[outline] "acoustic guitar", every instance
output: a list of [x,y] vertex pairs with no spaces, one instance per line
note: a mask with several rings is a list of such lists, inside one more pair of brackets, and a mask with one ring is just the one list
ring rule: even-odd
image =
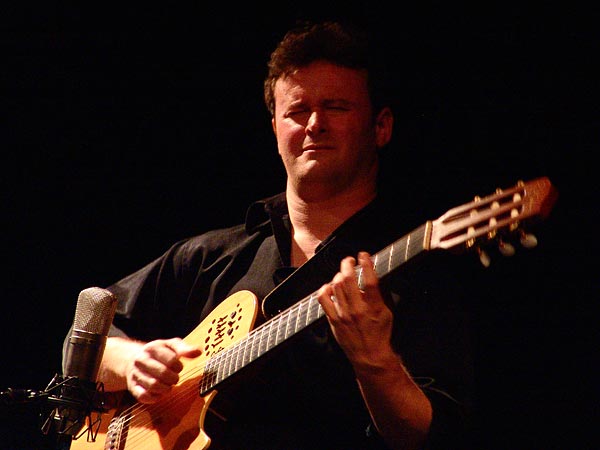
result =
[[[87,428],[72,441],[71,448],[77,450],[205,450],[211,445],[211,439],[204,429],[205,418],[219,385],[261,357],[324,316],[316,291],[253,329],[259,309],[257,297],[251,291],[240,291],[227,298],[183,340],[204,350],[198,358],[182,358],[184,367],[180,374],[180,381],[167,396],[156,404],[127,403],[110,409],[94,420],[89,416]],[[436,220],[428,221],[372,256],[376,275],[381,278],[391,273],[416,256],[429,251],[446,250],[458,253],[471,250],[479,250],[482,263],[487,266],[489,262],[482,248],[494,241],[510,248],[510,240],[519,236],[524,247],[535,245],[535,239],[524,228],[548,216],[557,198],[557,191],[546,176],[526,182],[519,182],[511,188],[504,189],[449,210]],[[356,272],[360,283],[360,266]]]

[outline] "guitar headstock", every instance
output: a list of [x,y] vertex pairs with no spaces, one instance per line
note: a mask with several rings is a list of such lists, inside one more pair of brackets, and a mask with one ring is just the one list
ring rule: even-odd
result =
[[482,264],[487,267],[489,263],[486,254],[480,249],[491,242],[498,242],[500,251],[508,256],[515,252],[510,241],[509,236],[518,235],[523,246],[532,247],[538,243],[533,235],[526,233],[527,226],[544,219],[548,216],[555,203],[558,193],[546,176],[526,182],[520,181],[508,189],[497,189],[495,193],[481,198],[477,197],[471,202],[451,209],[437,219],[431,222],[431,232],[426,242],[426,248],[432,250],[437,248],[459,252],[474,249],[479,250]]

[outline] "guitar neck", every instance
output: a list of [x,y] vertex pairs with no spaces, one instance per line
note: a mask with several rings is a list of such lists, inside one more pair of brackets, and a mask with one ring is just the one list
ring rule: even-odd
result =
[[[414,230],[383,249],[374,255],[372,257],[375,272],[378,278],[382,279],[387,275],[393,272],[401,266],[421,253],[428,248],[428,244],[431,234],[431,222],[428,221]],[[359,266],[356,273],[359,277],[359,286],[362,286],[360,275],[362,270]]]
[[[317,290],[252,331],[245,337],[218,353],[207,362],[205,368],[205,374],[200,384],[200,395],[205,394],[252,362],[314,323],[324,316],[324,312],[318,301],[318,292]],[[430,233],[431,223],[427,222],[372,256],[375,272],[378,278],[383,278],[426,249],[426,242]],[[362,285],[361,268],[357,267],[358,286]]]

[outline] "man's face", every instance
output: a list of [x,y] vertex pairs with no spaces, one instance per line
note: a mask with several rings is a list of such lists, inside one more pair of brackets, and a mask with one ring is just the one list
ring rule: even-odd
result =
[[287,172],[288,182],[300,189],[304,187],[316,187],[326,184],[338,191],[350,188],[372,177],[377,159],[377,148],[380,143],[377,137],[376,125],[368,92],[366,72],[342,67],[323,61],[317,61],[289,76],[278,80],[275,85],[275,113],[272,122],[278,145],[278,150]]

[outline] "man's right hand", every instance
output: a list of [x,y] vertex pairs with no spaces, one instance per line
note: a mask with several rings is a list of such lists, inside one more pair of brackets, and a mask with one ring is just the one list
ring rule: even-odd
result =
[[144,403],[155,403],[179,381],[179,374],[183,368],[181,357],[197,357],[202,353],[201,349],[192,346],[184,342],[181,338],[163,339],[156,340],[145,343],[118,337],[108,338],[100,373],[100,381],[104,382],[106,391],[113,391],[127,388],[137,401]]
[[126,368],[127,388],[140,403],[154,403],[163,395],[169,392],[179,380],[179,374],[183,368],[180,357],[196,357],[201,354],[201,350],[186,343],[180,337],[167,340],[154,340],[142,345]]

